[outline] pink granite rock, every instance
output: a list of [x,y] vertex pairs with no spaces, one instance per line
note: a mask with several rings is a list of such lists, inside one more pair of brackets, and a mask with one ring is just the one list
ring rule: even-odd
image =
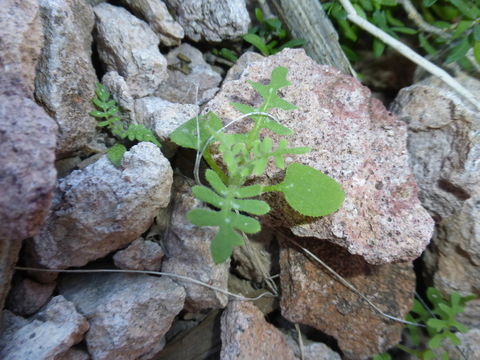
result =
[[[272,113],[283,124],[293,130],[294,134],[289,137],[290,147],[307,146],[312,148],[311,152],[288,160],[309,165],[331,176],[341,184],[346,194],[346,199],[341,209],[332,215],[321,218],[304,218],[288,208],[282,198],[276,194],[268,199],[273,209],[277,209],[268,220],[272,226],[290,226],[296,236],[325,239],[347,248],[350,253],[363,256],[368,263],[377,264],[411,260],[419,256],[430,240],[433,228],[433,221],[418,200],[416,183],[408,164],[408,156],[406,150],[406,125],[390,114],[379,101],[371,97],[370,91],[356,80],[331,67],[318,65],[301,50],[287,49],[278,54],[252,63],[246,67],[239,79],[225,82],[216,97],[207,104],[205,111],[214,111],[224,119],[232,119],[240,115],[229,104],[233,101],[258,106],[261,99],[245,80],[268,82],[273,69],[279,65],[289,68],[288,78],[292,85],[281,90],[281,95],[299,108],[291,111],[273,109]],[[271,162],[260,181],[264,183],[280,182],[284,173]],[[249,121],[238,124],[234,130],[242,132],[250,129]],[[280,138],[277,134],[269,134],[275,142]]]

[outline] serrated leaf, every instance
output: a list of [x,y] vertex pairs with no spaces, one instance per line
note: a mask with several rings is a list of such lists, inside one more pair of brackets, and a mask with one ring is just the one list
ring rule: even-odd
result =
[[473,48],[473,52],[475,60],[478,63],[476,64],[480,64],[480,41],[475,41]]
[[447,326],[447,323],[443,320],[438,319],[434,318],[432,318],[428,320],[426,324],[430,327],[434,329],[438,332]]
[[444,338],[445,337],[440,334],[437,334],[430,339],[428,343],[429,348],[434,349],[438,348],[441,344]]
[[412,35],[417,34],[418,31],[415,29],[410,28],[406,27],[392,27],[391,30],[395,32]]
[[264,21],[263,12],[260,8],[255,8],[255,15],[257,20],[261,23]]
[[234,195],[237,198],[245,198],[257,196],[261,194],[263,190],[262,186],[258,184],[255,185],[247,186],[245,186],[238,189],[237,189]]
[[430,7],[436,3],[438,1],[436,0],[423,0],[422,3],[425,7]]
[[324,216],[333,213],[339,209],[344,199],[344,193],[341,187],[335,180],[319,171],[308,166],[297,163],[292,163],[287,168],[285,177],[282,183],[278,185],[279,191],[283,192],[286,200],[293,209],[306,216]]
[[458,22],[452,35],[452,39],[456,39],[460,37],[473,23],[473,21],[469,20],[462,20]]
[[419,43],[422,48],[430,55],[435,55],[437,54],[437,50],[430,44],[424,35],[420,33],[418,39],[419,37]]
[[248,33],[243,36],[244,41],[245,41],[251,44],[255,47],[265,56],[269,56],[270,54],[269,50],[264,40],[257,35],[255,34]]
[[236,199],[231,202],[233,208],[240,211],[249,213],[255,215],[264,215],[270,211],[270,207],[265,201],[259,200],[242,200]]
[[94,117],[98,117],[103,118],[108,117],[108,114],[106,112],[95,110],[96,111],[91,111],[89,114]]
[[476,42],[480,42],[480,24],[476,24],[473,28],[473,33],[474,39]]
[[192,192],[195,196],[198,199],[202,201],[210,204],[218,208],[222,208],[225,204],[225,199],[220,196],[208,187],[199,185],[196,185],[192,187]]
[[216,235],[212,240],[211,245],[211,252],[213,260],[217,264],[221,263],[227,260],[231,255],[233,251],[234,246],[238,246],[243,245],[243,240],[241,236],[230,227],[221,227]]
[[383,53],[386,45],[381,41],[375,38],[374,40],[373,38],[373,53],[375,57],[380,57]]
[[125,146],[121,144],[118,143],[108,149],[107,154],[108,159],[110,160],[115,167],[119,167],[121,164],[124,154],[127,150]]
[[218,174],[214,171],[210,169],[207,169],[205,175],[206,178],[209,183],[216,192],[223,196],[225,196],[226,195],[228,190],[226,186],[223,182]]

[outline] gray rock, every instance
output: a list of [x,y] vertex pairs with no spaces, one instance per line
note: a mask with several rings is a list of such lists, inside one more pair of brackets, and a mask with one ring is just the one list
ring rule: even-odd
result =
[[[169,67],[168,72],[168,79],[160,85],[154,95],[175,103],[190,104],[196,104],[200,105],[211,99],[215,94],[222,79],[220,75],[212,69],[210,65],[206,63],[201,52],[197,49],[188,44],[184,43],[168,53],[167,58]],[[191,62],[187,64],[182,64],[182,61],[176,55],[183,54],[189,58]],[[186,66],[191,72],[186,74],[178,69]]]
[[157,271],[160,269],[162,260],[164,254],[163,250],[159,244],[142,238],[139,238],[133,242],[125,249],[117,252],[113,257],[115,266],[122,269],[143,270]]
[[91,103],[97,79],[91,60],[92,53],[91,49],[92,39],[91,33],[94,25],[94,18],[92,8],[82,0],[40,0],[41,15],[45,36],[45,43],[37,69],[37,75],[35,79],[35,96],[38,102],[42,104],[50,115],[55,119],[60,128],[57,144],[57,157],[64,157],[83,147],[95,134],[96,120],[88,114],[94,109]]
[[36,282],[28,278],[22,278],[16,274],[9,294],[6,303],[6,308],[18,315],[25,316],[32,315],[44,305],[45,305],[52,295],[57,283],[50,283],[44,284]]
[[238,80],[241,76],[247,66],[256,61],[262,61],[265,57],[258,53],[250,51],[247,51],[241,55],[232,67],[228,71],[224,80],[224,81],[231,80]]
[[64,268],[74,266],[82,266],[92,260],[100,258],[115,250],[125,246],[137,238],[148,229],[159,209],[169,203],[172,180],[172,170],[168,161],[161,153],[158,147],[150,143],[142,142],[125,153],[120,168],[116,168],[105,156],[83,170],[76,170],[66,177],[59,180],[51,210],[45,223],[38,235],[28,241],[26,249],[36,264],[51,268]]
[[185,35],[194,41],[204,40],[218,42],[225,40],[238,38],[247,33],[250,20],[245,0],[167,0],[168,5],[174,9],[176,13],[176,19],[185,31]]
[[51,300],[44,310],[43,310],[28,320],[18,317],[7,311],[4,311],[5,327],[3,332],[0,337],[0,357],[4,360],[18,360],[23,359],[48,360],[55,359],[66,351],[73,345],[81,341],[89,326],[85,318],[78,313],[72,303],[68,301],[62,296],[57,296]]
[[23,88],[28,96],[33,99],[35,68],[37,64],[43,44],[43,33],[40,18],[38,1],[34,0],[6,0],[2,2],[2,11],[0,14],[0,37],[2,40],[0,43],[0,73],[6,73],[15,74],[15,77],[19,79]]
[[162,45],[169,46],[179,45],[184,36],[184,30],[171,16],[164,2],[157,0],[122,0],[121,2],[128,7],[138,17],[146,21],[154,32],[159,36]]
[[102,79],[102,83],[110,94],[111,94],[113,99],[115,100],[122,111],[123,115],[126,115],[130,117],[129,122],[136,123],[135,119],[134,108],[135,101],[126,82],[124,78],[115,71],[109,71],[104,75]]
[[[307,339],[303,338],[303,352],[304,358],[301,360],[342,360],[339,354],[331,349],[324,343],[313,342]],[[286,339],[289,346],[293,351],[296,357],[300,360],[302,353],[298,344],[298,334],[295,334],[295,337],[291,337],[294,335],[287,334]]]
[[465,333],[456,333],[461,342],[461,344],[457,347],[450,343],[446,341],[447,345],[441,347],[442,350],[446,350],[451,360],[476,360],[480,359],[480,329],[472,329]]
[[[313,150],[307,154],[287,158],[287,163],[293,161],[309,165],[331,176],[341,184],[346,194],[344,205],[336,213],[322,218],[306,219],[290,209],[281,196],[276,194],[266,197],[274,211],[268,221],[273,226],[290,226],[295,235],[327,240],[347,248],[350,253],[360,255],[373,264],[411,260],[419,256],[429,242],[433,229],[433,221],[418,200],[415,179],[409,167],[406,149],[406,125],[389,114],[379,101],[371,97],[370,91],[353,78],[343,74],[331,67],[319,65],[306,55],[304,50],[286,49],[280,53],[247,66],[240,79],[225,82],[217,96],[205,106],[204,112],[213,111],[223,119],[234,119],[240,115],[229,103],[235,101],[258,106],[261,99],[246,80],[267,81],[275,67],[282,66],[289,68],[288,78],[292,85],[282,89],[283,98],[298,106],[298,110],[286,111],[275,109],[270,112],[284,125],[293,130],[293,135],[288,138],[290,147],[309,147]],[[266,184],[278,183],[283,177],[284,171],[279,169],[271,162],[259,182]],[[243,132],[250,130],[250,122],[238,122],[230,131]],[[271,134],[274,143],[279,141],[279,135]]]
[[54,166],[57,127],[53,119],[48,116],[42,108],[26,97],[13,95],[9,96],[0,94],[0,225],[0,278],[0,309],[3,308],[5,297],[8,293],[9,285],[15,263],[22,244],[22,240],[35,234],[39,229],[47,215],[56,181],[56,172]]
[[275,360],[292,360],[297,359],[288,344],[283,333],[265,320],[262,312],[249,302],[231,301],[223,313],[221,319],[221,333],[222,345],[220,357],[221,360],[243,360],[252,359]]
[[[210,247],[211,240],[215,235],[217,231],[214,227],[199,227],[192,225],[186,217],[186,213],[193,208],[201,206],[201,202],[194,198],[191,192],[191,184],[179,177],[175,177],[175,192],[170,227],[167,237],[163,243],[166,255],[162,265],[162,271],[185,276],[201,281],[228,291],[228,278],[230,261],[219,264],[215,264],[211,256]],[[187,281],[177,280],[186,290],[186,309],[193,312],[209,309],[225,307],[228,301],[227,296],[202,286]]]
[[199,106],[192,104],[181,104],[175,103],[156,97],[146,97],[135,101],[135,116],[139,124],[142,124],[153,131],[160,139],[168,139],[173,131],[186,122],[199,114]]
[[130,90],[131,95],[135,98],[151,95],[158,86],[167,76],[166,68],[167,62],[158,49],[159,39],[145,22],[137,18],[123,8],[110,5],[106,3],[102,3],[94,7],[97,33],[96,37],[97,47],[101,61],[106,65],[108,71],[115,71],[124,78]]
[[59,288],[60,293],[75,304],[81,313],[89,319],[90,329],[86,337],[88,350],[94,360],[133,360],[147,353],[161,341],[163,336],[169,329],[174,318],[183,308],[185,293],[182,287],[165,277],[160,278],[143,275],[109,274],[89,274],[87,275],[67,276],[61,282]]
[[[392,108],[399,118],[407,122],[409,131],[408,146],[411,164],[421,190],[420,197],[424,205],[437,221],[437,230],[430,246],[424,256],[427,277],[433,278],[433,285],[446,295],[454,291],[464,294],[477,293],[480,286],[480,226],[478,220],[480,216],[480,116],[477,111],[461,100],[452,90],[448,89],[435,79],[428,79],[422,82],[401,90]],[[480,326],[480,299],[467,303],[466,313],[458,317],[461,321],[474,326]],[[480,81],[473,78],[459,78],[462,84],[470,89],[473,93],[480,94]]]

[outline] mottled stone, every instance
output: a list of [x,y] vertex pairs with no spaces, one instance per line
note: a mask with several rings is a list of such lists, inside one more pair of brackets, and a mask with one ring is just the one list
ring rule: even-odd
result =
[[108,71],[102,78],[102,83],[115,101],[116,101],[122,112],[121,114],[130,118],[125,120],[129,120],[133,123],[136,123],[135,118],[134,109],[134,105],[135,101],[124,78],[115,71]]
[[221,333],[222,345],[220,357],[221,360],[248,360],[252,359],[275,360],[292,360],[297,359],[292,351],[289,347],[283,333],[265,320],[262,312],[249,302],[231,301],[223,313],[221,319]]
[[[420,188],[420,198],[437,222],[437,230],[430,246],[424,256],[427,277],[433,280],[433,285],[446,295],[454,291],[464,294],[477,293],[480,286],[480,191],[480,142],[478,141],[480,129],[480,115],[470,104],[462,101],[455,92],[443,85],[441,81],[431,78],[400,91],[392,108],[399,118],[407,123],[409,132],[408,145],[411,164]],[[459,316],[460,321],[476,327],[480,327],[480,298],[467,304],[466,313]],[[457,79],[475,94],[480,94],[480,81],[469,77]]]
[[[280,254],[281,281],[282,295],[280,304],[283,316],[292,322],[311,326],[335,338],[346,359],[359,360],[366,359],[375,354],[383,352],[400,341],[403,324],[383,318],[355,293],[337,280],[318,263],[313,261],[297,248],[282,239]],[[411,264],[388,264],[377,266],[369,264],[358,255],[352,255],[340,247],[324,241],[295,238],[298,243],[309,250],[349,282],[383,311],[388,314],[403,319],[411,308],[415,287],[415,276]]]
[[123,8],[114,6],[107,3],[102,3],[94,7],[96,18],[96,28],[97,32],[96,39],[98,52],[101,60],[106,66],[108,71],[115,71],[124,78],[130,90],[131,95],[135,98],[150,95],[167,76],[166,68],[167,62],[158,49],[159,41],[158,37],[145,22],[137,18]]
[[21,86],[24,87],[26,94],[33,99],[35,68],[37,64],[43,44],[43,33],[40,18],[38,1],[34,0],[4,0],[2,3],[2,10],[0,14],[0,73],[6,73],[15,74],[15,77],[21,80]]
[[183,308],[185,293],[182,287],[177,285],[171,280],[164,277],[160,278],[143,275],[109,274],[88,274],[84,275],[67,276],[60,281],[59,289],[60,293],[75,304],[79,311],[90,321],[90,329],[86,336],[88,350],[94,360],[134,360],[147,353],[159,343],[170,327],[175,317]]
[[246,67],[252,63],[256,61],[260,61],[264,59],[264,56],[256,52],[251,51],[247,51],[241,55],[232,67],[228,71],[225,77],[224,81],[233,80],[239,80],[242,75]]
[[447,345],[441,347],[440,350],[446,350],[447,354],[449,355],[449,359],[454,360],[476,360],[480,359],[480,329],[472,329],[465,333],[456,333],[461,342],[459,346],[455,346],[450,342],[446,340]]
[[172,182],[172,170],[168,161],[162,154],[158,147],[150,143],[142,142],[126,152],[119,168],[115,167],[105,155],[97,161],[83,170],[76,170],[66,177],[59,180],[49,215],[40,232],[27,242],[27,251],[33,261],[42,266],[52,268],[64,268],[74,266],[82,266],[92,260],[100,258],[115,250],[123,247],[136,239],[149,228],[160,208],[167,206],[170,198],[170,190]]
[[57,142],[57,157],[64,157],[83,147],[95,134],[96,120],[88,114],[94,109],[91,103],[97,79],[91,60],[92,31],[94,24],[94,17],[91,7],[82,0],[40,0],[40,6],[45,42],[37,69],[37,74],[35,80],[35,96],[38,102],[42,104],[50,115],[55,119],[60,129]]
[[75,347],[70,349],[63,354],[56,358],[54,359],[57,360],[89,360],[91,359],[88,353],[85,351],[81,349],[76,349]]
[[192,104],[181,104],[175,103],[156,97],[145,97],[135,101],[135,106],[136,118],[139,124],[142,124],[153,131],[161,139],[165,139],[169,138],[171,133],[184,123],[198,115],[200,106]]
[[[267,81],[275,67],[282,66],[289,68],[288,79],[293,84],[281,90],[282,97],[299,108],[292,111],[274,109],[270,112],[284,125],[294,132],[289,138],[289,146],[294,147],[308,146],[313,150],[306,154],[287,158],[287,163],[294,161],[308,165],[329,175],[339,182],[345,191],[345,200],[340,210],[329,216],[314,219],[303,217],[289,208],[282,196],[271,194],[266,197],[274,211],[268,222],[273,226],[290,226],[295,235],[327,240],[347,248],[350,253],[361,255],[370,263],[377,264],[411,260],[419,256],[429,242],[433,228],[433,221],[418,200],[415,179],[409,167],[406,149],[406,127],[404,123],[395,119],[378,100],[372,98],[369,90],[352,77],[342,74],[335,68],[319,65],[306,55],[304,50],[285,49],[281,53],[253,63],[246,67],[240,79],[225,82],[217,96],[206,105],[204,111],[213,111],[226,121],[236,118],[239,114],[229,103],[234,101],[257,106],[262,100],[245,80]],[[266,184],[278,183],[285,173],[271,161],[259,181]],[[246,132],[252,127],[249,121],[236,123],[229,131]],[[280,135],[269,134],[275,143],[279,141]]]
[[16,274],[12,283],[12,287],[6,301],[6,308],[18,315],[24,316],[28,316],[33,314],[37,311],[44,305],[45,305],[52,295],[57,283],[50,283],[44,284],[36,282],[28,278],[23,278],[19,275]]
[[121,2],[129,7],[133,13],[147,22],[160,39],[162,45],[169,46],[179,45],[184,36],[184,30],[172,17],[163,1],[155,0],[122,0]]
[[[162,271],[189,277],[204,282],[222,289],[227,290],[230,261],[215,265],[211,255],[210,244],[217,231],[215,227],[199,227],[192,224],[186,217],[187,212],[196,207],[201,207],[201,202],[193,197],[191,190],[191,184],[187,180],[176,176],[174,189],[173,204],[170,227],[166,238],[163,243],[166,254],[162,265]],[[187,281],[175,280],[185,288],[187,294],[186,299],[186,308],[190,311],[198,311],[215,308],[224,308],[229,300],[226,295]]]
[[313,342],[306,339],[302,339],[303,345],[303,352],[304,358],[301,358],[302,352],[298,344],[298,336],[294,338],[292,334],[287,334],[286,338],[289,346],[293,351],[296,357],[300,360],[341,360],[341,356],[336,352],[331,349],[324,343]]
[[26,97],[14,95],[4,95],[0,92],[0,225],[0,280],[0,309],[3,308],[5,297],[8,293],[9,285],[15,263],[22,244],[22,240],[35,234],[39,229],[47,215],[56,181],[56,172],[54,166],[57,127],[53,119],[48,116],[42,108]]
[[238,38],[247,33],[250,19],[246,6],[245,0],[166,0],[169,6],[175,10],[176,14],[176,19],[183,28],[187,37],[194,41],[204,40],[218,42],[225,40]]
[[163,250],[159,244],[142,238],[139,238],[133,242],[125,249],[117,252],[113,257],[115,265],[119,268],[123,269],[142,270],[157,271],[160,269],[162,260],[164,254]]
[[73,345],[81,341],[89,326],[85,318],[78,313],[72,303],[68,301],[62,296],[57,296],[51,300],[47,306],[40,312],[28,320],[18,317],[7,311],[4,311],[4,317],[5,325],[4,330],[0,337],[0,358],[4,360],[21,360],[25,359],[46,360],[55,359],[66,351]]
[[[190,104],[196,104],[200,105],[211,99],[215,94],[222,79],[220,75],[212,69],[210,65],[206,63],[201,52],[197,49],[188,44],[184,43],[167,54],[167,61],[169,66],[168,73],[168,79],[162,83],[154,95],[175,103]],[[187,56],[192,61],[189,63],[185,63],[176,56],[180,54]],[[184,69],[188,69],[186,74]],[[178,69],[182,68],[183,72]]]

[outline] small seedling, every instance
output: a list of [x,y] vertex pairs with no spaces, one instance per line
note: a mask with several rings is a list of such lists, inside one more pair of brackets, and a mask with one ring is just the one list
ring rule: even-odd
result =
[[[150,142],[161,148],[161,145],[151,130],[142,125],[134,124],[129,124],[125,130],[124,122],[120,119],[119,108],[115,100],[110,98],[110,94],[101,83],[97,83],[95,94],[92,101],[97,110],[90,112],[90,115],[100,120],[96,125],[108,129],[112,135],[120,141],[125,140],[139,142],[143,141]],[[119,167],[124,154],[127,150],[126,146],[121,143],[117,143],[107,150],[107,155],[110,160],[115,166]]]
[[[219,230],[211,244],[212,257],[216,263],[224,262],[231,256],[234,246],[244,245],[240,232],[250,234],[260,232],[260,222],[251,215],[265,215],[271,210],[265,201],[251,198],[273,191],[283,193],[288,204],[301,215],[316,217],[331,214],[339,208],[344,199],[344,194],[340,185],[333,179],[319,171],[308,166],[297,163],[285,164],[284,155],[303,154],[311,150],[307,147],[289,147],[287,139],[281,139],[275,147],[272,137],[261,135],[261,131],[265,129],[282,136],[292,135],[292,131],[275,120],[267,113],[272,109],[293,110],[297,107],[278,96],[278,90],[291,84],[286,78],[288,68],[278,67],[272,71],[270,83],[266,85],[252,81],[248,82],[264,100],[257,108],[246,104],[234,103],[230,104],[245,116],[253,120],[253,126],[248,133],[225,133],[223,123],[215,113],[211,112],[198,118],[192,119],[175,130],[171,135],[171,140],[181,146],[197,150],[211,167],[204,174],[210,187],[199,185],[193,187],[192,192],[196,198],[210,205],[213,208],[199,208],[191,210],[186,216],[196,226],[217,226]],[[282,183],[266,186],[252,183],[254,178],[263,174],[272,159],[274,164],[281,169],[286,169]],[[221,164],[217,163],[212,155],[213,144],[221,156]],[[248,179],[249,185],[245,185]]]

